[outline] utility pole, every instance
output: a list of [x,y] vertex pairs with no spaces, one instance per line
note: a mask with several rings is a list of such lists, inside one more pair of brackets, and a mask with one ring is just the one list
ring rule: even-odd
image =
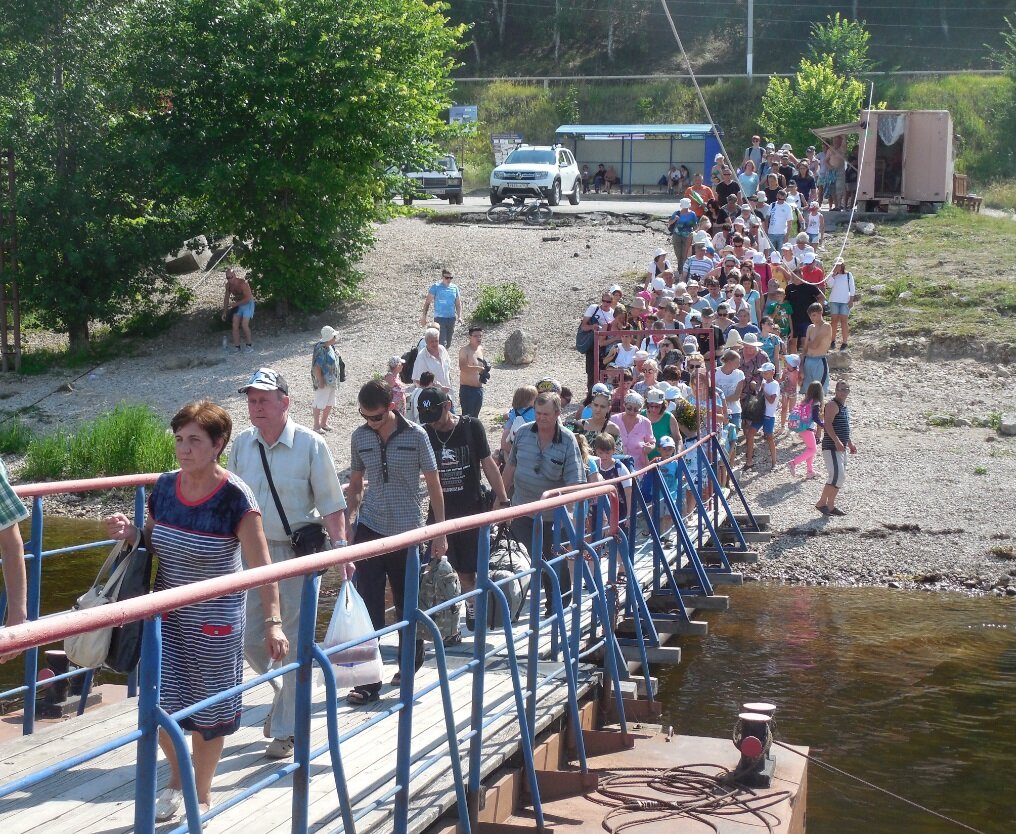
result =
[[746,50],[746,74],[750,80],[753,76],[753,57],[754,13],[754,0],[748,0],[747,7],[747,27]]

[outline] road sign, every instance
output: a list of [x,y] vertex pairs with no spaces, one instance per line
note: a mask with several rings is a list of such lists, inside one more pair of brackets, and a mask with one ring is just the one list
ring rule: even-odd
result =
[[463,106],[452,106],[449,110],[449,124],[464,123],[474,123],[478,121],[478,109],[476,105],[467,105]]

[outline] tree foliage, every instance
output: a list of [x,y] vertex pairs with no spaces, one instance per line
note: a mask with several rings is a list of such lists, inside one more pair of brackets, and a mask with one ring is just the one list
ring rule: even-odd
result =
[[810,128],[855,121],[864,101],[865,86],[857,79],[845,77],[834,69],[832,56],[827,56],[816,63],[803,58],[794,78],[770,78],[758,123],[764,135],[780,138],[799,150],[814,142]]
[[171,286],[161,269],[163,255],[183,239],[184,220],[190,212],[180,200],[160,198],[158,186],[160,142],[147,128],[150,115],[135,97],[126,71],[133,3],[116,0],[56,0],[42,4],[33,0],[8,0],[0,19],[0,147],[12,147],[17,157],[17,203],[22,300],[46,324],[69,332],[72,350],[87,345],[89,321],[99,318],[113,325],[157,300]]
[[865,22],[842,17],[838,12],[827,17],[826,21],[812,23],[808,43],[808,57],[814,62],[821,62],[826,55],[831,57],[835,72],[853,78],[873,70],[875,65],[869,56],[871,34],[865,27]]
[[158,22],[161,62],[149,68],[153,88],[163,85],[172,105],[161,124],[182,182],[197,186],[217,225],[251,245],[239,257],[251,271],[256,294],[314,310],[341,297],[356,261],[372,241],[370,229],[385,189],[384,171],[390,165],[421,160],[448,128],[439,116],[450,103],[448,78],[460,28],[447,26],[441,5],[415,0],[212,0],[172,0]]

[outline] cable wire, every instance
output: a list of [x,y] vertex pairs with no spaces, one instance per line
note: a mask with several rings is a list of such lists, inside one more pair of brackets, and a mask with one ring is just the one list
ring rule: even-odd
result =
[[986,833],[965,823],[950,817],[865,780],[848,772],[820,760],[808,754],[803,753],[793,747],[774,739],[773,743],[829,771],[853,780],[867,787],[929,814],[944,821],[948,822],[975,834],[986,834]]

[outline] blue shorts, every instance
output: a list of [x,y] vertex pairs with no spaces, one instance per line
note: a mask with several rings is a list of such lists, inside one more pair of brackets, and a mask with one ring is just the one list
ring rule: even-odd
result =
[[252,299],[247,302],[237,306],[235,314],[237,318],[249,320],[253,318],[255,306],[255,301]]
[[775,433],[775,416],[768,416],[757,422],[752,422],[752,428],[756,430],[762,429],[764,435],[770,435]]
[[848,316],[850,311],[850,307],[849,303],[841,302],[830,302],[830,310],[832,315]]

